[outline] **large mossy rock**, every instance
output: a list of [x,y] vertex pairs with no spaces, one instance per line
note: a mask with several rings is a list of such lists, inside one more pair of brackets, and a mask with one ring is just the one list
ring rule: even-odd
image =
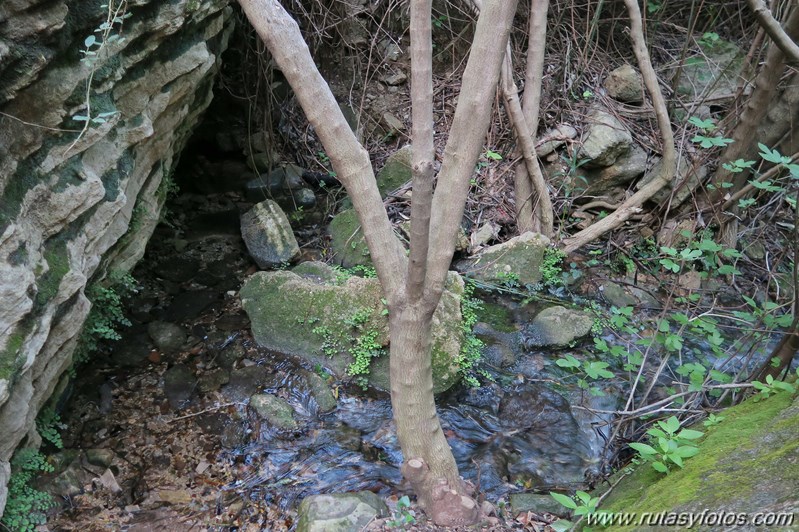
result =
[[367,490],[355,493],[327,494],[313,495],[304,499],[300,505],[298,512],[297,532],[347,532],[361,530],[373,520],[388,515],[388,508],[381,498],[376,494]]
[[[355,360],[353,353],[366,343],[389,346],[388,319],[384,312],[383,295],[378,279],[341,276],[323,263],[315,263],[311,269],[307,264],[298,266],[301,275],[290,271],[258,272],[245,282],[240,292],[243,307],[251,319],[253,335],[258,343],[265,348],[302,357],[312,364],[319,364],[329,369],[339,377],[346,377],[348,368]],[[459,378],[458,359],[463,339],[461,307],[464,285],[463,280],[456,273],[451,273],[444,293],[433,318],[432,331],[433,337],[432,360],[435,391],[440,393],[455,384]],[[370,384],[381,390],[389,390],[389,366],[387,351],[383,355],[372,359],[368,379]],[[319,274],[325,270],[331,270],[328,274]]]
[[[613,490],[602,505],[602,509],[617,512],[649,512],[653,515],[662,512],[693,512],[697,515],[707,509],[712,512],[745,512],[751,514],[769,512],[799,512],[799,398],[783,393],[763,401],[755,402],[751,399],[722,413],[724,420],[718,425],[705,429],[707,435],[699,444],[700,451],[698,455],[685,461],[685,467],[674,471],[666,476],[657,473],[647,464],[640,465],[633,474],[622,480]],[[616,526],[613,530],[630,530],[635,529]]]
[[729,41],[719,39],[714,42],[701,43],[701,52],[687,59],[682,66],[682,75],[676,90],[678,94],[698,99],[702,98],[708,99],[728,97],[736,93],[743,65],[745,54],[737,45]]
[[542,280],[541,267],[545,252],[550,243],[548,238],[537,233],[528,232],[511,239],[501,244],[485,248],[477,255],[468,259],[458,261],[455,266],[460,273],[467,273],[479,280],[489,282],[502,282],[513,278],[523,285],[535,285]]

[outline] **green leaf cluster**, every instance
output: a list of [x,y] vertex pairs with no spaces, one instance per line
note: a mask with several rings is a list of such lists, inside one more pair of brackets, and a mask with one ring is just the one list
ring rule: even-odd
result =
[[386,524],[389,528],[405,528],[405,527],[416,523],[415,513],[410,508],[410,500],[408,496],[404,495],[397,500],[396,510],[392,514],[392,518],[387,521]]
[[35,478],[42,473],[48,473],[53,471],[53,466],[48,463],[43,455],[35,449],[25,448],[17,451],[11,461],[12,471],[8,486],[8,496],[6,505],[0,525],[6,529],[17,532],[26,532],[35,530],[37,526],[45,524],[47,510],[56,504],[50,495],[34,488],[31,484]]
[[699,453],[699,448],[692,442],[704,436],[703,432],[690,429],[680,429],[680,422],[674,415],[664,421],[658,421],[656,427],[651,428],[646,432],[650,437],[651,445],[639,442],[630,443],[629,446],[637,452],[640,459],[646,462],[651,462],[652,468],[661,473],[668,474],[673,465],[683,468],[684,460]]

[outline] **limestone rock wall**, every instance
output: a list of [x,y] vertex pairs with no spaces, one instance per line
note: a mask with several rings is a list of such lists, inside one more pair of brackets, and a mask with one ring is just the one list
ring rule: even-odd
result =
[[[72,352],[91,305],[85,295],[86,285],[114,271],[128,271],[143,254],[145,244],[158,220],[165,197],[163,182],[168,178],[187,139],[212,97],[213,81],[234,20],[226,0],[128,0],[124,12],[131,14],[112,33],[121,36],[106,46],[93,67],[80,61],[87,37],[106,20],[109,0],[3,0],[0,4],[0,515],[5,504],[10,458],[15,448],[26,441],[35,442],[34,418],[71,362]],[[87,99],[94,115],[106,112],[106,122],[94,124],[79,136],[84,123],[72,117],[86,112]]]

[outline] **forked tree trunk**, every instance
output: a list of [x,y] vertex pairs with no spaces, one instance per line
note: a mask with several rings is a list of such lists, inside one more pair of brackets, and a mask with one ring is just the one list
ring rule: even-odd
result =
[[[430,110],[415,109],[414,119],[426,122],[414,128],[413,153],[414,188],[412,214],[411,265],[392,229],[380,196],[367,152],[357,141],[327,85],[317,69],[297,25],[276,0],[238,0],[242,8],[286,78],[330,158],[332,164],[353,202],[388,304],[390,315],[390,352],[392,398],[399,439],[405,461],[403,472],[412,484],[421,503],[435,523],[442,525],[471,524],[480,513],[475,502],[468,496],[436,414],[433,391],[430,349],[430,320],[442,294],[468,192],[470,177],[477,161],[491,117],[491,105],[517,0],[488,0],[478,21],[435,191],[432,186],[432,92],[429,79],[430,58],[411,57],[416,64],[412,77],[417,86],[413,93],[413,106],[430,106]],[[419,34],[429,31],[430,1],[414,0],[413,34],[417,37],[412,56],[418,56],[431,48],[429,37],[419,40]]]

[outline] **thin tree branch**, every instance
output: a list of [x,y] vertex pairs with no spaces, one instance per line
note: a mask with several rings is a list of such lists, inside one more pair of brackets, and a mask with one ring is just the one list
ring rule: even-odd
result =
[[[527,172],[523,180],[517,178],[522,174],[516,169],[517,177],[515,185],[517,193],[517,202],[522,201],[524,206],[529,203],[532,191],[529,185],[530,181],[538,197],[538,212],[541,222],[540,232],[548,237],[552,236],[553,230],[553,210],[548,188],[540,168],[535,152],[533,136],[524,114],[518,97],[517,88],[513,80],[510,46],[508,44],[502,69],[502,88],[509,116],[515,130],[519,149],[522,155]],[[527,208],[520,208],[517,204],[520,214],[526,212]],[[533,212],[530,208],[530,218]]]
[[430,212],[432,204],[434,168],[433,164],[435,155],[433,123],[432,42],[432,27],[431,20],[432,0],[411,0],[410,44],[411,54],[412,143],[411,154],[413,185],[413,193],[411,205],[411,221],[410,250],[407,282],[408,300],[414,304],[422,298],[426,274],[430,227]]
[[240,0],[239,4],[265,44],[292,88],[309,121],[323,145],[340,180],[347,190],[357,214],[383,289],[390,304],[403,292],[407,269],[407,260],[404,249],[394,232],[382,203],[368,153],[356,139],[330,89],[318,70],[296,23],[277,0]]
[[[531,0],[530,14],[528,28],[528,38],[527,59],[525,71],[524,88],[521,103],[525,119],[529,130],[535,140],[538,130],[541,94],[546,44],[547,19],[549,0]],[[529,180],[527,166],[520,164],[516,164],[515,172],[519,181]],[[540,210],[535,210],[532,220],[533,229],[540,230],[542,223]],[[517,189],[517,220],[528,215],[521,213],[518,203],[520,199]],[[521,205],[528,205],[532,208],[532,203],[525,202]]]
[[676,153],[671,125],[665,101],[659,86],[656,74],[651,63],[644,36],[642,18],[637,0],[624,0],[630,17],[630,32],[634,50],[644,82],[652,100],[663,145],[663,152],[660,170],[650,182],[629,198],[613,213],[569,238],[564,240],[564,251],[572,252],[607,232],[620,226],[632,215],[640,211],[641,205],[669,183],[676,175]]
[[[760,25],[771,38],[775,45],[780,48],[790,62],[799,63],[799,47],[784,30],[780,24],[774,17],[771,11],[765,3],[761,0],[746,0],[749,6],[753,12]],[[796,5],[793,9],[799,9]]]

